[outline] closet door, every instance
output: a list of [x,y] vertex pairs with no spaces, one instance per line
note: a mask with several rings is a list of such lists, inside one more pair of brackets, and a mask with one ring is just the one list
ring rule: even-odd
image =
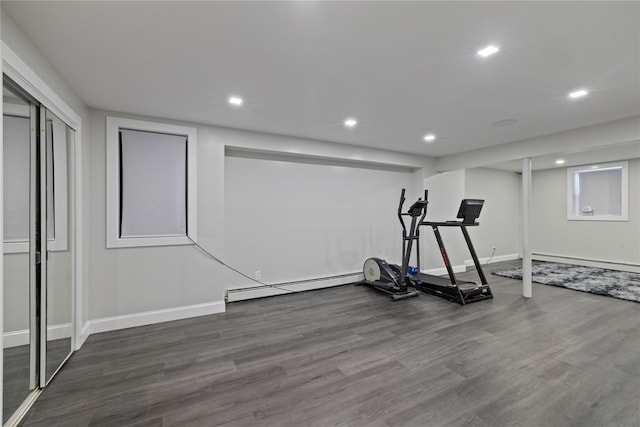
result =
[[74,182],[71,170],[73,165],[72,146],[74,131],[55,115],[42,107],[41,120],[42,143],[41,154],[46,161],[41,162],[43,188],[42,203],[46,208],[46,213],[42,219],[46,226],[45,250],[47,255],[44,265],[45,271],[41,287],[41,349],[40,384],[43,388],[72,353],[72,325],[75,254],[74,245],[75,225],[73,216],[74,208]]
[[12,416],[38,387],[38,289],[40,277],[40,241],[38,236],[41,228],[39,203],[38,138],[39,108],[18,89],[5,81],[3,92],[3,189],[4,196],[3,213],[3,263],[4,267],[3,332],[3,424]]
[[6,76],[3,83],[3,236],[4,287],[3,326],[3,424],[14,424],[69,357],[73,348],[74,293],[76,252],[75,247],[74,150],[75,132],[58,117],[31,97]]

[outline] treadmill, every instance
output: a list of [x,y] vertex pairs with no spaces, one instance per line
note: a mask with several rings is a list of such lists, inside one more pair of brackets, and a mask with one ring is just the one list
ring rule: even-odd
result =
[[[418,226],[428,226],[432,228],[449,277],[436,276],[419,272],[418,285],[422,291],[462,305],[487,299],[494,297],[487,281],[467,230],[467,227],[478,226],[477,220],[485,200],[475,199],[463,199],[456,217],[462,220],[441,222],[431,221],[421,221]],[[458,280],[450,263],[439,229],[441,227],[455,227],[461,230],[474,263],[480,282],[473,282]]]

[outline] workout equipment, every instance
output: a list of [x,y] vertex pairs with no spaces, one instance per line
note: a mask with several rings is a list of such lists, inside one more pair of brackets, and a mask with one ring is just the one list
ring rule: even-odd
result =
[[[364,281],[357,284],[365,284],[390,295],[393,301],[419,296],[419,292],[415,290],[410,290],[410,287],[418,288],[413,277],[408,274],[409,264],[413,247],[413,242],[416,241],[416,246],[418,265],[417,271],[419,271],[419,225],[423,222],[426,215],[427,199],[427,194],[425,190],[425,200],[419,199],[404,214],[402,211],[405,200],[405,189],[402,189],[400,200],[398,207],[397,214],[403,230],[402,236],[403,240],[402,266],[390,264],[379,258],[368,258],[363,265]],[[403,217],[412,217],[408,229]]]
[[[428,202],[428,191],[425,190],[424,199],[418,199],[404,214],[402,211],[405,200],[405,189],[402,190],[397,214],[403,230],[403,239],[402,266],[390,264],[379,258],[368,258],[363,265],[364,281],[357,284],[365,284],[390,295],[393,301],[417,296],[418,292],[411,291],[412,288],[464,305],[473,302],[493,298],[492,292],[487,282],[466,227],[480,225],[476,221],[483,207],[484,200],[476,199],[462,199],[457,215],[458,220],[441,222],[425,220]],[[480,283],[458,280],[452,268],[440,231],[438,227],[455,227],[461,230],[480,279]],[[430,226],[433,230],[448,276],[444,277],[422,273],[420,267],[420,226]],[[416,267],[409,267],[414,241],[416,242]],[[404,216],[412,217],[409,226],[405,223]]]
[[[423,273],[419,273],[417,282],[419,289],[430,294],[464,305],[473,302],[493,298],[492,292],[488,284],[467,230],[467,227],[480,225],[476,221],[480,214],[484,200],[474,199],[463,199],[456,217],[463,221],[452,221],[438,222],[421,220],[418,226],[429,226],[433,229],[444,264],[449,277],[442,277]],[[461,230],[475,266],[478,275],[480,279],[480,283],[457,280],[449,260],[440,231],[438,227],[455,227]]]

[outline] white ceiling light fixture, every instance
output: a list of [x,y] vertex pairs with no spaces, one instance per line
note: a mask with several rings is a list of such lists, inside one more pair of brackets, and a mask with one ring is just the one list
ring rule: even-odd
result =
[[230,96],[228,100],[228,103],[233,106],[239,107],[243,105],[243,99],[237,96]]
[[557,159],[555,162],[556,165],[561,165],[565,164],[566,161],[563,159]]
[[569,93],[568,98],[572,99],[576,99],[584,97],[588,95],[589,93],[589,91],[585,89],[580,89]]
[[498,52],[499,52],[500,48],[496,46],[492,45],[489,45],[477,51],[478,55],[486,58]]
[[354,128],[357,124],[358,123],[356,119],[352,118],[348,118],[344,121],[344,125],[348,128]]
[[426,134],[423,139],[424,139],[425,142],[431,142],[435,141],[436,137],[434,134]]

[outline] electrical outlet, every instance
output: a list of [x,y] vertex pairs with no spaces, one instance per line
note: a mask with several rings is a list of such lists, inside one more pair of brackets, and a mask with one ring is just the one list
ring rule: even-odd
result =
[[254,276],[256,280],[260,280],[261,278],[261,272],[262,271],[258,270],[254,272],[256,273],[255,274]]

